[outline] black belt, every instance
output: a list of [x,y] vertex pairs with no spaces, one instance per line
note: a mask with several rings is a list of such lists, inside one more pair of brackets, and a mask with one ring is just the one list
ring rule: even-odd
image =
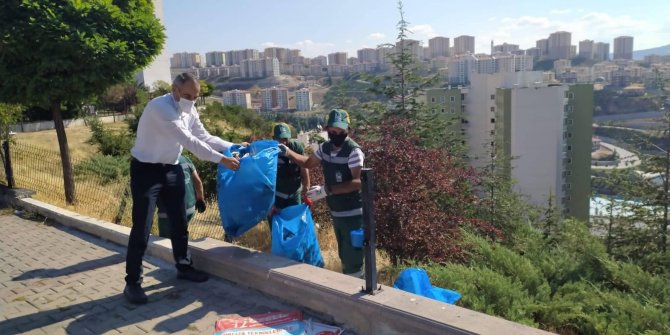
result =
[[172,167],[177,166],[180,164],[175,164],[157,163],[151,163],[143,162],[132,156],[131,155],[131,160],[137,163],[143,164],[151,166],[162,167]]

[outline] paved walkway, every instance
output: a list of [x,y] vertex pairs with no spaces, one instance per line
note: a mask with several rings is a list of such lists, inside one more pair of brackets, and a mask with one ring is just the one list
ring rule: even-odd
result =
[[214,322],[224,316],[239,315],[245,316],[276,310],[286,310],[292,308],[257,292],[243,288],[221,279],[211,277],[208,282],[196,284],[177,280],[173,265],[151,257],[145,257],[145,287],[149,296],[149,304],[135,307],[125,301],[122,292],[124,286],[125,262],[125,248],[102,240],[98,238],[66,227],[39,220],[27,220],[9,214],[5,208],[0,221],[0,334],[28,333],[33,334],[139,334],[149,333],[214,334]]

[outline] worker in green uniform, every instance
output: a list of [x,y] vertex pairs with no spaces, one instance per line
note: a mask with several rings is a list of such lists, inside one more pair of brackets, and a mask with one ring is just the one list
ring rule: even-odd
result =
[[363,228],[363,216],[361,192],[361,172],[364,161],[364,155],[359,145],[348,137],[350,119],[347,111],[340,109],[335,109],[330,111],[325,129],[328,133],[329,141],[322,143],[314,153],[308,157],[296,152],[286,145],[280,144],[280,148],[285,155],[298,165],[305,168],[314,168],[320,164],[322,167],[325,180],[326,200],[330,210],[338,246],[338,252],[342,265],[342,273],[356,277],[363,278],[363,249],[352,246],[351,239],[351,231]]
[[[204,194],[203,185],[201,180],[194,165],[190,159],[184,155],[180,155],[178,159],[178,163],[184,171],[184,177],[185,189],[184,202],[186,210],[186,223],[188,224],[192,219],[196,210],[200,213],[204,212],[206,208],[206,204],[204,200]],[[162,201],[160,198],[157,205],[158,207],[158,224],[159,236],[166,238],[170,238],[170,225],[166,211]]]

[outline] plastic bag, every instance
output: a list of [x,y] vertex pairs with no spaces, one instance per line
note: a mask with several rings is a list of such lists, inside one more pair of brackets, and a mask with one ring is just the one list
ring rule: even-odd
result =
[[394,283],[393,287],[405,291],[450,304],[453,304],[461,298],[461,294],[455,291],[438,287],[432,286],[425,270],[417,268],[409,268],[402,271]]
[[324,262],[321,254],[311,213],[308,206],[303,204],[286,207],[272,217],[272,254],[289,258],[296,261],[305,263],[320,267],[324,267]]
[[233,238],[238,237],[250,229],[266,217],[274,202],[277,164],[277,157],[280,150],[277,146],[278,142],[265,140],[252,142],[247,148],[239,145],[234,145],[223,154],[229,158],[236,154],[240,156],[240,168],[236,171],[231,170],[221,164],[218,165],[217,180],[217,190],[220,215],[223,227],[227,235]]

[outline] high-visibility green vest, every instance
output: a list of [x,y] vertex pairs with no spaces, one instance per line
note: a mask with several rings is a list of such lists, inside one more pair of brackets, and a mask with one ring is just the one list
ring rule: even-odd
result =
[[[321,164],[322,164],[326,187],[330,187],[353,180],[350,168],[348,165],[349,157],[353,150],[361,147],[348,137],[335,157],[331,157],[332,148],[332,144],[329,142],[324,143],[321,148],[322,156]],[[332,216],[337,217],[348,217],[362,215],[362,200],[360,191],[355,191],[347,194],[329,195],[326,199]]]
[[[300,192],[302,184],[302,180],[299,166],[288,158],[280,156],[277,163],[276,198],[289,199],[296,196],[296,194]],[[302,155],[304,154],[304,147],[302,143],[292,139],[288,141],[287,146],[293,151]]]
[[[195,212],[196,196],[195,191],[192,180],[192,173],[196,170],[194,165],[190,159],[183,155],[179,155],[178,163],[182,169],[184,174],[185,192],[184,200],[186,213],[187,217],[192,216]],[[168,218],[164,208],[158,208],[158,215],[159,219],[164,218]]]

